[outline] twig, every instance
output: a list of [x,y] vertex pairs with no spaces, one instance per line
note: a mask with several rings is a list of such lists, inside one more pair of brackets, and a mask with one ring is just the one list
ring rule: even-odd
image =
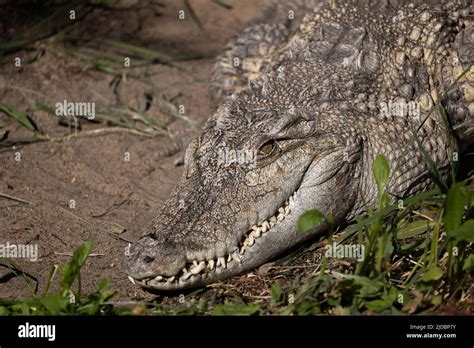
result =
[[54,142],[58,142],[70,139],[70,138],[81,137],[94,136],[106,133],[118,133],[122,132],[129,133],[136,135],[151,137],[154,136],[134,129],[130,129],[121,127],[111,127],[109,128],[100,128],[88,131],[84,131],[76,133],[61,137],[49,137],[46,139]]
[[32,204],[32,202],[24,200],[20,198],[15,197],[7,194],[0,193],[0,197],[1,197],[15,201],[28,204]]
[[272,296],[266,296],[250,295],[243,295],[246,297],[256,299],[262,299],[267,300],[272,298]]
[[416,215],[420,216],[432,222],[434,222],[434,219],[431,217],[415,210],[412,210],[412,212]]
[[[72,255],[74,254],[70,253],[54,252],[55,255],[66,256],[70,256],[68,257],[74,256]],[[106,254],[97,253],[93,253],[88,255],[90,257],[101,257],[105,255]]]

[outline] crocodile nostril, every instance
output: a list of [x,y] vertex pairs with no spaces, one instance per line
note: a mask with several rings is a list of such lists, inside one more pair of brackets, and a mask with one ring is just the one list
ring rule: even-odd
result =
[[155,233],[151,233],[143,237],[148,237],[152,239],[153,240],[157,240],[158,238],[156,234]]
[[153,257],[147,256],[146,255],[143,259],[145,263],[150,263],[156,259]]

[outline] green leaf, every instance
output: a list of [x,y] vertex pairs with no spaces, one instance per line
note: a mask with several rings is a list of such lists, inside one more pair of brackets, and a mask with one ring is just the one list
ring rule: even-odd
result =
[[208,302],[205,300],[207,299],[201,298],[198,304],[198,310],[201,312],[205,312],[207,310],[208,306]]
[[99,283],[96,288],[96,291],[99,292],[100,292],[106,288],[109,284],[109,279],[107,278],[103,278]]
[[443,275],[443,270],[436,266],[433,266],[423,275],[422,280],[426,282],[435,280],[439,280]]
[[461,223],[464,211],[464,207],[467,203],[467,199],[464,193],[460,189],[459,184],[453,184],[449,190],[447,196],[445,204],[445,213],[443,219],[443,223],[448,235],[461,225]]
[[48,294],[40,300],[40,302],[44,307],[46,311],[46,313],[44,314],[55,315],[63,314],[66,312],[67,306],[69,303],[69,299],[66,297],[59,294]]
[[380,312],[391,307],[392,303],[389,302],[389,301],[378,299],[379,300],[367,301],[365,302],[365,306],[370,310],[376,312]]
[[450,237],[456,239],[454,240],[458,241],[474,242],[474,220],[472,219],[466,221],[459,227],[451,233]]
[[396,302],[402,305],[406,305],[409,301],[410,297],[409,292],[405,289],[406,290],[401,290],[399,289],[396,294]]
[[325,218],[323,214],[319,211],[315,209],[311,209],[302,214],[298,219],[297,227],[298,227],[298,232],[303,233],[307,232],[320,224]]
[[333,271],[333,275],[334,274],[346,279],[352,280],[355,284],[360,286],[359,292],[362,297],[367,297],[375,294],[379,292],[383,285],[380,281],[373,280],[366,277],[361,276],[342,273],[337,272]]
[[225,304],[215,306],[213,311],[213,315],[228,315],[243,316],[252,315],[258,312],[261,306],[257,304],[250,304],[246,305],[234,304],[227,303]]
[[474,254],[470,254],[466,259],[464,262],[463,266],[463,270],[467,272],[471,272],[474,268]]
[[[371,224],[374,220],[380,217],[385,217],[391,213],[399,210],[397,204],[393,204],[378,211],[371,216],[363,218],[358,217],[355,219],[359,222],[348,227],[340,238],[338,243],[342,243],[349,239],[356,232]],[[440,194],[440,188],[435,188],[435,189],[421,193],[412,197],[409,197],[404,200],[405,209],[417,205],[421,202],[436,196]]]
[[383,257],[388,260],[394,251],[394,245],[392,240],[393,236],[394,235],[390,234],[385,237],[385,245],[383,251]]
[[42,103],[38,102],[36,104],[36,109],[39,110],[43,111],[51,115],[56,116],[57,116],[54,110],[50,107]]
[[215,3],[227,9],[232,9],[232,5],[228,4],[227,0],[211,0]]
[[382,155],[377,155],[377,156],[374,161],[372,167],[373,174],[376,182],[379,194],[383,192],[388,181],[390,176],[390,168],[388,162],[384,156]]
[[274,302],[279,302],[281,298],[282,294],[282,291],[279,285],[277,284],[272,284],[271,287],[272,298]]
[[64,292],[68,292],[77,277],[79,276],[80,270],[88,256],[91,252],[93,247],[93,241],[88,241],[76,249],[71,259],[67,265],[62,269],[63,278],[60,285]]
[[35,124],[34,124],[29,116],[18,108],[17,107],[5,104],[0,104],[0,111],[2,111],[25,127],[31,130],[38,130]]
[[431,302],[434,305],[440,305],[442,303],[442,299],[443,300],[441,295],[436,295],[432,297]]
[[434,223],[428,220],[418,220],[410,223],[400,228],[397,232],[397,239],[405,239],[413,237],[424,233],[428,231],[434,224]]

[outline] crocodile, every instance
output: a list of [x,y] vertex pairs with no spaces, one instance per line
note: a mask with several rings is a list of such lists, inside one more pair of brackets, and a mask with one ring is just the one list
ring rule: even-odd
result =
[[203,286],[256,268],[295,246],[325,233],[328,227],[325,222],[304,233],[298,232],[297,218],[310,209],[317,209],[327,216],[332,216],[335,226],[348,223],[377,205],[377,190],[370,166],[378,154],[385,155],[392,169],[392,176],[387,188],[391,201],[402,199],[434,187],[427,156],[438,167],[441,174],[448,177],[450,165],[474,140],[474,72],[471,68],[474,57],[473,3],[465,0],[441,1],[404,1],[392,0],[328,1],[294,0],[286,2],[273,2],[260,21],[254,21],[228,43],[216,61],[211,78],[210,95],[215,111],[185,151],[183,177],[139,241],[127,247],[124,264],[130,279],[142,287],[160,290],[175,290]]

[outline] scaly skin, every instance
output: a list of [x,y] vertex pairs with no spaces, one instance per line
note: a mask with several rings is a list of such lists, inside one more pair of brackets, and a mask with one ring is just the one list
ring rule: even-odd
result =
[[[388,157],[393,173],[388,190],[393,200],[403,198],[430,188],[429,169],[412,135],[415,131],[431,159],[444,174],[448,171],[453,143],[462,147],[473,143],[474,94],[472,69],[444,96],[445,89],[474,61],[474,45],[471,4],[461,0],[444,3],[381,1],[337,2],[323,3],[304,1],[306,9],[315,5],[313,12],[306,15],[300,25],[271,24],[255,24],[232,40],[218,59],[213,73],[211,93],[218,109],[186,151],[184,177],[140,241],[131,247],[126,258],[127,271],[141,286],[163,290],[173,290],[204,285],[255,268],[293,246],[324,232],[326,226],[320,226],[305,234],[297,233],[297,218],[312,207],[333,216],[336,224],[348,221],[377,204],[376,187],[371,174],[371,165],[378,153]],[[390,102],[414,102],[419,108],[407,115],[397,116],[387,108]],[[445,123],[441,113],[433,111],[425,123],[421,122],[440,99],[448,115],[449,125]],[[236,160],[222,156],[233,151],[250,156]],[[301,1],[292,3],[297,12]],[[274,9],[272,13],[281,13],[281,9]]]

